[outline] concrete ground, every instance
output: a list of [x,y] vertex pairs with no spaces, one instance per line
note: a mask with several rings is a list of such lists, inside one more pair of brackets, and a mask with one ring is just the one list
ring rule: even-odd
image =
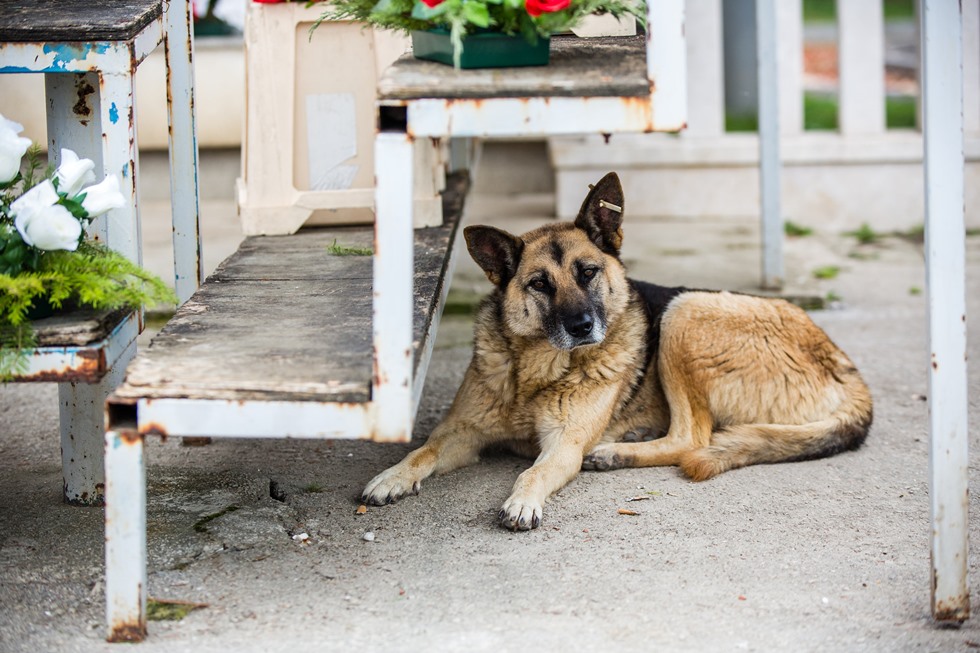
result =
[[[971,651],[980,648],[980,616],[957,628],[936,626],[929,617],[929,560],[926,301],[921,245],[892,234],[869,246],[814,224],[811,236],[787,239],[785,257],[790,290],[834,300],[812,316],[855,361],[875,394],[875,424],[864,448],[819,461],[746,468],[694,485],[669,467],[583,474],[553,498],[537,531],[514,534],[497,527],[495,514],[527,460],[501,455],[425,483],[420,496],[357,515],[357,497],[367,480],[423,441],[447,408],[470,358],[470,324],[466,317],[446,317],[438,341],[412,446],[361,442],[219,441],[207,447],[185,447],[177,440],[148,439],[149,596],[207,604],[178,621],[152,621],[143,651],[652,651]],[[119,651],[123,646],[105,644],[102,510],[62,505],[56,387],[9,384],[0,392],[0,651]],[[628,204],[624,257],[637,277],[668,284],[750,290],[758,277],[758,227],[752,216],[727,216],[695,221]],[[532,150],[488,158],[470,205],[469,219],[519,232],[550,218],[547,182],[516,183],[523,194],[494,195],[536,164]],[[205,233],[209,268],[234,249],[239,235],[227,183],[235,175],[234,156],[205,158]],[[168,272],[165,178],[145,198],[147,264],[163,275]],[[967,238],[970,353],[980,359],[980,236]],[[971,476],[977,480],[980,366],[970,369]],[[480,273],[463,256],[454,288],[463,297],[484,288]],[[980,505],[971,499],[971,538],[980,542]],[[812,271],[833,266],[840,269],[833,278],[817,280]],[[970,578],[977,579],[978,557],[969,556]]]

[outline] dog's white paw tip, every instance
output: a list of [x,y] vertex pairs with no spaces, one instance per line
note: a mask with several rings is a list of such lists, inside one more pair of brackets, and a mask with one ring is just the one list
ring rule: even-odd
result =
[[534,506],[518,504],[514,505],[506,504],[497,515],[501,526],[513,531],[524,531],[534,529],[540,526],[542,519],[542,512],[540,506]]

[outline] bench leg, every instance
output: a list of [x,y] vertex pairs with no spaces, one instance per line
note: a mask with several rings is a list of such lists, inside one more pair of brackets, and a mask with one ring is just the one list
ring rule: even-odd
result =
[[380,132],[375,140],[376,195],[373,313],[374,366],[375,372],[372,400],[376,407],[374,440],[409,442],[413,421],[412,372],[414,359],[412,342],[413,328],[414,233],[413,228],[413,174],[414,154],[412,141],[405,132]]
[[106,511],[105,516],[106,593],[107,640],[111,642],[143,641],[146,635],[146,608],[147,586],[146,557],[146,484],[143,437],[134,430],[129,428],[105,432]]
[[200,229],[200,215],[198,161],[198,150],[194,109],[193,39],[189,1],[181,0],[163,4],[166,11],[166,54],[167,66],[170,169],[172,209],[175,288],[180,302],[186,301],[200,285],[204,275]]
[[[90,229],[92,235],[134,260],[139,260],[138,220],[136,216],[135,191],[132,168],[135,163],[135,127],[132,123],[132,77],[128,75],[72,74],[45,74],[49,160],[56,166],[60,164],[61,148],[66,147],[95,162],[97,181],[108,172],[121,173],[122,192],[132,198],[132,204],[96,220]],[[64,495],[66,502],[78,505],[102,505],[104,484],[102,445],[104,430],[103,414],[105,398],[122,379],[125,368],[135,353],[134,342],[102,380],[95,384],[59,383],[59,403]]]
[[64,498],[67,503],[86,506],[99,506],[104,504],[105,475],[103,463],[104,407],[107,397],[123,379],[127,365],[135,355],[136,343],[134,339],[100,382],[91,384],[75,383],[59,383],[59,401]]

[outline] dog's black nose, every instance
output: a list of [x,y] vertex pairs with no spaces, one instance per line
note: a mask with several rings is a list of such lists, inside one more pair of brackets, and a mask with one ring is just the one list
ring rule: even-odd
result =
[[586,336],[591,332],[593,325],[593,318],[588,312],[575,315],[571,315],[563,319],[563,325],[568,334],[573,337],[580,338]]

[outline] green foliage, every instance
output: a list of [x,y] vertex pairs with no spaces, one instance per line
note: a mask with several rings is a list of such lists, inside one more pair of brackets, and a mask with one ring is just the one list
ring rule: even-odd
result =
[[758,129],[758,120],[756,114],[726,114],[725,123],[726,121],[726,131],[731,132],[756,132]]
[[432,8],[419,0],[328,0],[325,4],[327,8],[310,29],[314,29],[325,19],[353,20],[365,22],[378,27],[406,32],[442,28],[449,31],[454,48],[457,65],[465,36],[478,30],[485,29],[512,35],[522,35],[533,44],[538,38],[569,30],[587,16],[596,13],[607,13],[617,17],[633,15],[640,24],[645,24],[645,3],[641,0],[572,0],[567,8],[556,11],[546,11],[537,16],[530,16],[525,7],[525,0],[443,0]]
[[813,271],[813,276],[818,279],[833,279],[837,277],[840,271],[839,266],[829,265],[818,268]]
[[851,232],[846,232],[845,235],[855,237],[860,244],[872,244],[878,241],[881,237],[881,235],[873,230],[867,223],[862,223],[860,227],[856,230]]
[[796,237],[805,237],[813,234],[813,229],[805,226],[799,225],[787,219],[784,223],[784,232],[787,236]]
[[10,376],[24,369],[27,351],[35,346],[28,316],[31,308],[45,302],[58,309],[69,300],[75,304],[99,310],[127,307],[135,309],[145,305],[176,304],[178,299],[167,285],[120,254],[102,246],[84,242],[76,252],[56,251],[44,252],[39,255],[36,269],[15,274],[0,274],[0,380],[8,380]]
[[838,103],[836,98],[814,93],[804,93],[804,130],[835,130],[838,126]]
[[[803,0],[803,12],[804,22],[832,22],[836,20],[836,0]],[[885,20],[912,20],[915,15],[915,0],[883,0],[883,11]]]
[[327,247],[327,251],[332,255],[337,256],[369,256],[373,255],[373,251],[371,247],[351,246],[338,244],[335,238],[333,243]]
[[909,96],[886,97],[886,126],[890,129],[903,128],[914,129],[916,126],[917,102],[915,97]]

